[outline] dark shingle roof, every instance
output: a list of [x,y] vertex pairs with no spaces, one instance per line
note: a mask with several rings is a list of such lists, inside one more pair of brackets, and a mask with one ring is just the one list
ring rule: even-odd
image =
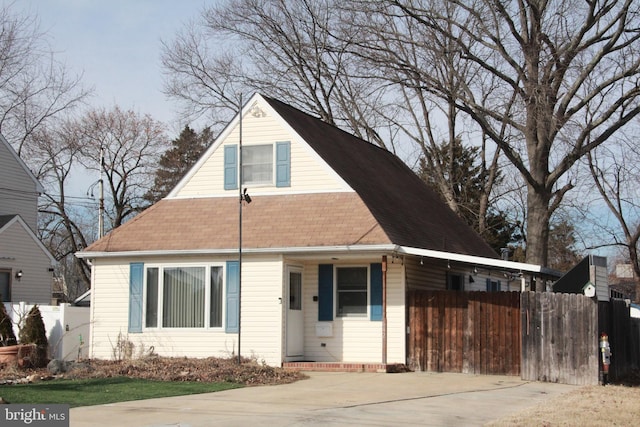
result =
[[[300,247],[390,244],[492,258],[498,257],[487,243],[469,227],[409,168],[397,157],[391,153],[274,99],[263,97],[275,110],[318,154],[337,173],[354,189],[356,193],[331,193],[275,195],[258,197],[243,213],[243,243],[247,248]],[[229,226],[229,222],[236,224],[238,200],[234,197],[224,198],[164,199],[91,245],[84,251],[95,252],[186,250],[235,248],[237,244],[237,228]]]
[[264,97],[267,101],[302,138],[357,192],[394,244],[405,246],[493,258],[497,258],[495,251],[470,227],[465,223],[407,166],[395,155],[275,99]]

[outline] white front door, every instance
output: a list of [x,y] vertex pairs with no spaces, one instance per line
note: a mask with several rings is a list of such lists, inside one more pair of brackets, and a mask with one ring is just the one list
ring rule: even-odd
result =
[[302,273],[301,269],[293,267],[287,267],[287,297],[286,301],[287,305],[286,326],[286,357],[290,360],[297,358],[302,358],[304,355],[304,319],[302,307]]

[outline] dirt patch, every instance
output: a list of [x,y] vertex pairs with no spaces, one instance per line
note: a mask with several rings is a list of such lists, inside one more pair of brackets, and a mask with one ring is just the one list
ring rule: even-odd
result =
[[124,376],[134,378],[167,381],[226,382],[248,385],[270,385],[291,383],[307,377],[299,372],[273,367],[247,360],[239,365],[236,359],[207,358],[203,359],[152,357],[139,359],[118,361],[102,360],[89,360],[73,364],[67,372],[53,376],[45,369],[19,369],[14,366],[3,367],[0,371],[0,380],[12,380],[30,378],[34,380],[60,378],[74,379],[87,378],[100,378]]

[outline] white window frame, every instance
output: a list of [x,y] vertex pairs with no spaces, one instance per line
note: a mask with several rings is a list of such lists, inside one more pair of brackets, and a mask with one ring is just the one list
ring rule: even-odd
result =
[[[271,147],[271,181],[261,181],[247,182],[245,177],[244,170],[239,170],[242,176],[242,180],[241,185],[246,186],[244,185],[255,187],[267,186],[271,186],[275,185],[276,162],[275,143],[264,143],[266,144],[261,144],[243,145],[242,148],[243,152],[247,152],[243,150],[251,149],[253,147],[263,147],[267,146]],[[245,160],[245,156],[243,155],[241,168],[243,168],[248,165]]]
[[[224,262],[208,263],[190,263],[144,263],[143,292],[143,311],[142,315],[143,323],[143,330],[156,331],[160,330],[177,331],[199,331],[208,330],[217,331],[224,330],[225,326],[226,304],[226,267]],[[204,327],[163,327],[164,302],[164,268],[192,268],[205,268],[205,296],[204,319]],[[147,271],[151,268],[158,268],[158,296],[157,327],[147,327],[146,323],[147,305]],[[220,267],[222,272],[222,277],[221,318],[221,326],[210,327],[211,297],[211,267]]]
[[[346,264],[342,265],[334,265],[334,290],[334,315],[336,319],[344,319],[367,320],[370,318],[370,294],[371,278],[370,265],[366,264]],[[338,297],[338,270],[343,268],[364,268],[366,271],[366,278],[367,282],[366,287],[366,300],[365,298],[366,313],[359,315],[341,315],[338,311],[339,304]]]

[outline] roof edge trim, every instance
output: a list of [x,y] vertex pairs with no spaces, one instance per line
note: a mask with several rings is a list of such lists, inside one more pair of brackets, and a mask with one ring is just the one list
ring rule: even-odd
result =
[[503,268],[534,273],[538,273],[556,277],[562,276],[562,273],[556,270],[545,267],[539,265],[488,258],[476,256],[430,250],[410,247],[400,246],[398,249],[398,253],[421,256],[439,259],[444,259],[452,261],[456,261],[484,266]]
[[[374,252],[387,251],[391,252],[397,249],[397,245],[387,244],[380,245],[357,245],[335,246],[297,247],[257,248],[242,248],[242,254],[270,254],[274,253],[279,254],[313,254],[339,252]],[[152,256],[197,255],[231,255],[238,254],[238,248],[232,249],[208,249],[186,250],[169,250],[133,251],[105,252],[76,252],[75,256],[82,259],[103,258]]]

